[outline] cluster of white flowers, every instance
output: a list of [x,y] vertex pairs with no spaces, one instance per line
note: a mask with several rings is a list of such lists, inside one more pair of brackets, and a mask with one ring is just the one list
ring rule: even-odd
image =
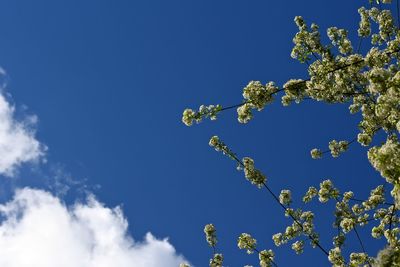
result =
[[250,81],[248,85],[243,89],[243,95],[245,102],[244,104],[237,108],[238,118],[239,123],[246,123],[253,118],[252,109],[256,109],[260,111],[269,103],[273,101],[273,95],[278,92],[278,87],[272,82],[270,82],[265,85],[258,81]]
[[271,267],[274,259],[274,252],[271,250],[263,250],[260,252],[259,253],[260,267]]
[[357,141],[362,145],[364,146],[368,146],[371,143],[372,139],[371,135],[366,133],[359,133],[357,137]]
[[351,267],[355,266],[353,267],[361,266],[365,264],[366,265],[372,261],[372,259],[370,259],[366,253],[351,253],[350,255],[350,259],[349,266]]
[[246,249],[248,254],[252,254],[256,248],[257,241],[250,235],[246,233],[243,233],[239,236],[238,241],[238,247],[241,249]]
[[329,148],[331,153],[333,157],[338,157],[341,153],[345,152],[348,148],[348,141],[339,141],[333,140],[329,142]]
[[254,162],[254,160],[248,157],[246,157],[242,159],[244,173],[247,180],[248,180],[253,184],[260,188],[265,184],[266,180],[266,176],[263,174],[257,169],[255,169]]
[[355,221],[354,218],[343,218],[340,223],[340,227],[343,229],[344,233],[347,233],[351,231],[351,229],[352,231],[355,225]]
[[348,34],[347,30],[341,29],[336,28],[338,27],[331,27],[327,29],[327,34],[332,43],[332,45],[337,46],[340,53],[343,54],[348,54],[352,52],[353,50],[353,46],[352,48],[351,42],[348,38]]
[[[358,217],[353,214],[351,209],[349,206],[349,201],[353,196],[353,192],[349,191],[350,192],[345,192],[343,195],[342,201],[340,201],[336,198],[337,202],[335,208],[336,206],[335,213],[335,221],[333,225],[335,227],[340,227],[345,234],[349,233],[350,231],[354,229],[357,223],[357,219]],[[339,243],[339,248],[342,244],[340,239],[341,237],[340,233],[337,237],[336,235],[336,241],[334,238],[334,243]]]
[[378,24],[379,28],[379,34],[372,34],[372,43],[375,44],[382,44],[390,39],[396,32],[396,25],[395,25],[393,17],[390,10],[379,10],[378,8],[374,7],[370,9],[369,13],[370,17],[374,22]]
[[381,175],[385,178],[387,182],[394,184],[400,182],[400,144],[396,138],[390,138],[381,146],[376,146],[371,148],[368,152],[368,158],[371,163],[375,169],[379,171]]
[[295,254],[299,254],[303,253],[304,249],[304,242],[302,239],[301,241],[297,241],[292,244],[292,249],[297,253]]
[[339,191],[334,187],[332,181],[328,179],[329,180],[325,180],[321,183],[320,184],[320,188],[318,192],[319,200],[321,203],[325,203],[326,202],[330,199],[337,199],[339,195]]
[[380,221],[379,225],[373,227],[371,233],[372,237],[377,238],[385,237],[387,241],[391,246],[399,248],[400,244],[399,236],[400,230],[399,226],[400,218],[396,214],[396,209],[394,205],[391,205],[388,209],[380,208],[375,211],[374,216],[375,219]]
[[312,199],[313,198],[318,195],[318,191],[316,187],[311,186],[306,193],[303,198],[303,202],[306,203],[310,202]]
[[330,262],[331,262],[333,267],[345,267],[345,263],[344,259],[342,255],[341,249],[338,247],[332,248],[329,252],[328,258]]
[[318,159],[322,157],[323,153],[320,149],[315,148],[313,149],[312,149],[310,153],[312,158],[314,159]]
[[319,29],[318,25],[314,24],[311,25],[311,31],[307,26],[304,20],[301,16],[296,16],[294,20],[299,29],[299,31],[293,39],[294,46],[291,53],[291,57],[298,60],[303,63],[308,61],[313,53],[321,54],[326,51],[321,43]]
[[238,117],[238,121],[241,123],[248,123],[253,117],[252,108],[250,103],[244,103],[243,105],[237,108]]
[[397,248],[399,247],[395,247],[387,246],[387,247],[379,252],[377,258],[376,258],[374,266],[398,266],[398,264],[400,261],[400,249]]
[[206,224],[204,228],[204,232],[206,236],[206,240],[208,244],[212,247],[215,247],[217,242],[216,231],[216,230],[213,224]]
[[209,266],[212,267],[222,267],[223,261],[223,255],[218,253],[216,253],[214,254],[212,259],[210,259],[210,263]]
[[[307,237],[310,241],[311,247],[316,247],[319,242],[319,238],[318,234],[314,230],[314,213],[310,211],[303,211],[300,209],[295,210],[291,208],[286,208],[285,216],[293,218],[293,225],[287,226],[284,233],[277,233],[272,236],[272,238],[276,246],[280,246],[287,243],[292,240],[302,235]],[[299,240],[292,243],[292,249],[298,254],[302,253],[304,248],[304,241]]]
[[254,160],[248,157],[244,157],[241,162],[231,150],[230,150],[228,146],[221,141],[218,136],[214,136],[209,140],[209,145],[215,149],[216,151],[221,152],[233,160],[237,162],[238,166],[238,170],[244,170],[245,178],[253,184],[260,188],[265,185],[266,181],[266,177],[260,170],[256,169],[254,164]]
[[362,204],[365,210],[368,211],[374,209],[376,209],[378,205],[383,204],[385,201],[385,193],[383,185],[379,185],[379,186],[372,190],[371,190],[369,198],[366,201],[362,202]]
[[187,126],[191,126],[194,122],[199,123],[201,122],[203,118],[209,118],[212,120],[216,120],[217,118],[217,114],[222,110],[222,106],[220,105],[208,105],[210,106],[201,105],[198,111],[197,112],[191,109],[185,109],[183,113],[182,120],[183,123]]
[[298,103],[305,97],[306,93],[306,83],[304,80],[298,79],[291,79],[285,83],[283,87],[284,89],[285,94],[282,98],[282,103],[284,106],[288,106],[293,100],[294,102]]
[[285,205],[289,205],[292,202],[291,197],[291,191],[289,190],[282,190],[279,196],[279,200],[281,204]]
[[339,232],[338,235],[333,238],[333,243],[335,247],[339,247],[339,248],[343,246],[345,242],[346,238],[344,234],[341,232]]
[[358,13],[360,14],[361,19],[359,24],[358,35],[361,37],[366,37],[370,36],[371,32],[371,25],[369,17],[369,13],[367,9],[364,7],[362,7],[358,9]]
[[225,143],[220,140],[218,136],[213,136],[210,138],[209,145],[212,147],[218,152],[222,152],[223,154],[227,156],[233,160],[237,159],[236,158],[235,154],[233,153]]

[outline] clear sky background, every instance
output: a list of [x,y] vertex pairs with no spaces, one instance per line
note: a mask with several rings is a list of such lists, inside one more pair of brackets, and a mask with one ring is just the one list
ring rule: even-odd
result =
[[[239,250],[235,242],[241,232],[251,233],[258,240],[260,249],[274,249],[278,266],[329,266],[326,257],[319,251],[306,247],[304,255],[297,257],[288,245],[275,249],[270,235],[284,230],[291,222],[267,193],[250,185],[235,168],[235,164],[211,149],[207,144],[211,135],[218,135],[240,156],[250,156],[267,176],[269,185],[276,193],[285,188],[294,190],[295,205],[301,206],[301,197],[310,185],[317,186],[322,179],[331,178],[342,191],[353,189],[358,198],[366,198],[370,189],[384,181],[369,165],[365,149],[356,144],[339,159],[325,158],[318,161],[310,159],[309,152],[314,147],[326,148],[331,139],[352,139],[356,136],[359,117],[348,113],[347,105],[333,106],[309,101],[285,108],[278,101],[260,113],[247,125],[238,124],[235,111],[224,112],[215,123],[207,121],[189,128],[181,124],[181,113],[187,107],[196,108],[202,104],[236,105],[241,102],[242,88],[251,80],[274,81],[281,86],[288,78],[307,78],[306,66],[290,58],[293,36],[297,30],[292,18],[301,14],[308,23],[317,22],[323,34],[328,26],[346,27],[355,38],[359,19],[357,8],[369,1],[303,1],[151,0],[111,0],[27,1],[1,1],[0,6],[0,64],[8,73],[7,88],[17,108],[17,114],[36,114],[39,119],[37,138],[48,147],[47,163],[23,169],[13,178],[4,178],[1,201],[11,199],[15,187],[31,186],[57,193],[67,184],[71,189],[61,196],[68,204],[82,198],[82,188],[94,193],[99,201],[110,207],[121,205],[133,239],[141,240],[149,230],[158,238],[167,237],[176,250],[197,267],[207,266],[211,251],[204,240],[203,226],[211,221],[217,227],[220,251],[224,253],[226,266],[257,265],[258,257]],[[322,244],[329,249],[332,245],[333,204],[311,206],[318,215],[317,222]],[[366,228],[362,231],[367,250],[374,255],[382,244],[371,239]],[[353,234],[347,250],[361,251]]]

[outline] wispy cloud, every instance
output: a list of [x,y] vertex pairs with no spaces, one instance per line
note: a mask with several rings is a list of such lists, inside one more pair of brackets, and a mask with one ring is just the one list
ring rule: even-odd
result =
[[100,203],[92,196],[84,203],[79,203],[72,206],[65,205],[60,199],[48,192],[35,189],[25,188],[17,191],[13,199],[9,202],[0,206],[0,213],[4,219],[0,225],[0,266],[5,267],[97,267],[177,267],[180,263],[186,261],[183,257],[177,254],[173,246],[165,239],[157,239],[148,233],[142,242],[135,241],[127,232],[128,224],[122,213],[121,209],[117,207],[112,209],[106,207]]
[[[18,121],[15,117],[15,109],[7,100],[2,91],[0,91],[0,175],[13,176],[17,168],[24,163],[37,161],[44,156],[45,149],[47,148],[37,140],[35,136],[35,126],[37,122],[37,116],[27,116],[23,121]],[[0,69],[0,76],[2,73],[2,69]]]

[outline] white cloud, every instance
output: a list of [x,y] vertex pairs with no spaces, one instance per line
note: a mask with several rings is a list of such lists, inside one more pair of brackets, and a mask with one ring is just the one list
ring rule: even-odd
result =
[[[18,167],[23,163],[36,161],[42,157],[46,148],[37,141],[35,137],[35,131],[32,126],[36,124],[37,120],[36,116],[27,116],[24,121],[15,120],[14,109],[5,98],[0,90],[0,174],[8,176],[13,176],[17,167]],[[2,73],[2,69],[0,69],[0,74]]]
[[120,208],[110,209],[101,204],[93,197],[89,197],[87,202],[78,204],[68,207],[60,201],[60,199],[45,191],[27,188],[17,190],[13,200],[0,206],[0,213],[3,218],[0,228],[0,266],[5,267],[150,267],[177,267],[181,263],[185,261],[183,257],[177,254],[174,248],[167,239],[159,240],[148,233],[143,242],[135,242],[127,233],[127,222],[124,218]]

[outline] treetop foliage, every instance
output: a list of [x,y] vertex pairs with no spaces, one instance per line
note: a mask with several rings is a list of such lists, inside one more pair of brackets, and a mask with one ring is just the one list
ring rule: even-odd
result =
[[[335,218],[333,226],[337,234],[332,240],[333,248],[325,248],[320,241],[320,235],[314,227],[314,212],[292,207],[291,191],[284,189],[278,195],[270,189],[266,176],[256,166],[253,159],[248,157],[241,159],[216,135],[211,138],[209,145],[234,161],[247,180],[258,188],[265,190],[272,195],[277,204],[282,207],[285,216],[292,219],[292,224],[282,231],[273,235],[272,239],[277,247],[289,243],[296,254],[302,254],[306,242],[324,253],[332,266],[400,266],[400,218],[398,214],[400,207],[400,143],[398,138],[400,130],[400,30],[399,3],[389,0],[370,0],[365,7],[357,9],[360,16],[358,32],[359,40],[353,42],[349,39],[347,30],[331,27],[325,30],[330,43],[323,43],[318,25],[306,23],[302,17],[298,16],[293,19],[299,29],[293,39],[293,46],[291,57],[306,65],[309,77],[304,79],[294,78],[289,80],[280,87],[271,81],[264,84],[259,81],[250,81],[243,91],[243,99],[241,103],[226,107],[219,105],[201,105],[198,110],[188,109],[184,110],[182,120],[188,127],[207,118],[214,120],[224,111],[236,108],[239,123],[248,123],[253,117],[255,111],[261,111],[279,96],[284,107],[294,103],[299,104],[307,99],[332,104],[348,104],[350,114],[361,114],[358,125],[359,133],[350,140],[330,141],[326,150],[315,148],[310,153],[312,158],[321,159],[327,152],[336,157],[348,150],[351,145],[357,143],[368,148],[368,159],[372,166],[382,177],[382,185],[371,189],[369,199],[363,200],[355,198],[353,191],[343,192],[336,188],[331,180],[325,180],[320,183],[319,188],[311,186],[303,197],[304,204],[316,199],[323,204],[332,200],[335,204]],[[278,266],[280,260],[275,258],[272,250],[258,250],[256,239],[245,232],[238,237],[238,248],[246,250],[248,254],[257,253],[262,267]],[[376,256],[367,254],[357,230],[360,227],[370,227],[372,239],[385,238],[387,244]],[[211,224],[205,226],[206,241],[213,249],[213,255],[210,261],[210,267],[220,267],[224,263],[222,254],[216,252],[217,240],[215,226]],[[362,250],[350,252],[346,255],[342,252],[349,232],[355,232]],[[385,135],[386,141],[381,144],[374,143],[374,137],[379,133]],[[369,49],[364,55],[360,52],[366,45]],[[390,195],[385,194],[385,188],[391,188]]]

